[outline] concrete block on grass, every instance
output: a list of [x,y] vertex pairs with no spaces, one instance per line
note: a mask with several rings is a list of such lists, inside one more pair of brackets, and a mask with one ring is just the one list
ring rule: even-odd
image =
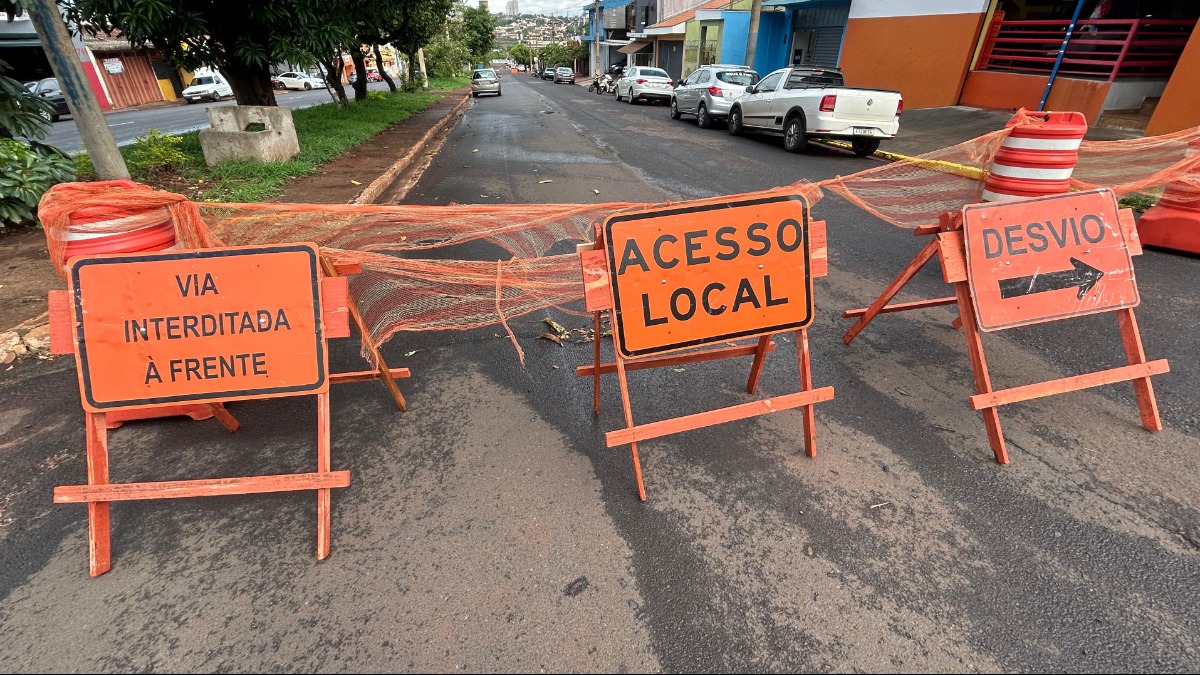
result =
[[258,162],[285,161],[297,155],[300,151],[291,111],[288,107],[250,106],[211,106],[207,110],[211,128],[199,131],[199,139],[206,163],[211,167],[225,160],[242,160]]

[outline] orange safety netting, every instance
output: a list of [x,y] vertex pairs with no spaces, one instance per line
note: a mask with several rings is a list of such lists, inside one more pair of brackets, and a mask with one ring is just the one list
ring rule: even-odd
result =
[[[179,195],[124,181],[57,185],[44,195],[39,211],[56,271],[63,276],[68,233],[99,234],[125,232],[160,211],[170,216],[179,248],[256,245],[303,241],[316,242],[333,261],[362,264],[363,273],[351,277],[351,291],[376,344],[385,342],[398,331],[468,329],[499,323],[546,307],[562,305],[583,298],[578,259],[574,254],[546,255],[558,242],[591,241],[595,225],[614,213],[656,208],[663,204],[517,204],[425,206],[194,203]],[[937,222],[940,215],[979,201],[986,171],[1007,133],[1007,128],[949,147],[818,183],[800,183],[764,191],[728,196],[729,200],[800,193],[815,205],[825,187],[893,225],[911,227]],[[1071,184],[1077,189],[1110,187],[1120,195],[1157,189],[1174,182],[1200,187],[1200,129],[1196,129],[1163,136],[1111,142],[1084,142]],[[415,258],[431,250],[478,240],[490,242],[513,254],[510,260],[494,261]],[[1010,126],[1037,114],[1018,111]]]
[[[898,226],[912,228],[937,222],[942,213],[959,210],[967,204],[980,202],[987,171],[1010,128],[1042,114],[1019,110],[1005,128],[958,144],[823,182],[818,185],[843,197],[876,216]],[[1168,183],[1189,183],[1200,187],[1200,129],[1192,129],[1166,135],[1118,141],[1083,141],[1071,181],[1072,189],[1111,188],[1119,196],[1160,189]]]

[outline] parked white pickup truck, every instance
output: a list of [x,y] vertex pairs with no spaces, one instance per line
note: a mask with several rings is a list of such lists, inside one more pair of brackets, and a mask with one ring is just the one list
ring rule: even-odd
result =
[[836,138],[850,141],[856,156],[869,155],[878,149],[880,140],[894,137],[898,131],[903,102],[900,92],[846,87],[841,73],[838,69],[816,67],[792,67],[774,71],[752,86],[732,104],[728,117],[728,130],[731,135],[741,135],[745,130],[783,134],[785,150],[800,153],[806,146],[809,138],[818,137]]

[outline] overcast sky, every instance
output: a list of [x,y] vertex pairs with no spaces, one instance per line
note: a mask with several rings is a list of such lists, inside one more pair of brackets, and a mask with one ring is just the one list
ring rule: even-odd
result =
[[[540,14],[552,14],[562,15],[565,11],[568,16],[581,15],[583,6],[589,3],[585,0],[518,0],[518,8],[521,13]],[[503,13],[507,6],[506,0],[489,0],[489,11],[496,13]]]

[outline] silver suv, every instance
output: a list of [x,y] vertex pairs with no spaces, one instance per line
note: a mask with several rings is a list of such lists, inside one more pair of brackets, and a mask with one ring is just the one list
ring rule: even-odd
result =
[[683,114],[696,115],[697,125],[704,129],[713,126],[714,122],[727,116],[732,102],[745,93],[746,87],[757,83],[760,78],[756,72],[744,66],[732,64],[702,65],[674,89],[671,98],[671,117],[678,120]]

